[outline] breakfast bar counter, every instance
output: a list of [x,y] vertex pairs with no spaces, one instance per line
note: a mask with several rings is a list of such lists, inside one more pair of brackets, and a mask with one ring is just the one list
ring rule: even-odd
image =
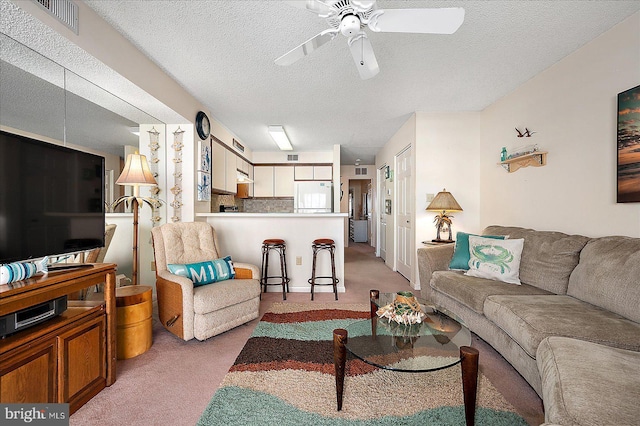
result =
[[[344,229],[347,213],[322,213],[308,214],[286,213],[232,213],[196,213],[196,221],[203,221],[213,225],[218,236],[220,255],[230,255],[234,261],[250,263],[261,267],[261,247],[263,240],[275,238],[286,240],[286,259],[288,275],[291,280],[289,284],[289,292],[311,292],[308,280],[311,276],[312,257],[313,255],[311,246],[314,239],[327,238],[334,240],[336,248],[335,252],[336,274],[339,280],[338,293],[344,292]],[[317,264],[318,275],[330,275],[331,268],[329,255],[318,255]],[[320,286],[315,289],[316,293],[333,291],[331,286]],[[269,291],[281,291],[277,286],[269,286]]]

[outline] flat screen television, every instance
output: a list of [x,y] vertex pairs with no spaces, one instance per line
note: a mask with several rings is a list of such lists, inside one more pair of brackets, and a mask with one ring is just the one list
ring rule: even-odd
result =
[[105,215],[104,196],[105,163],[103,157],[22,136],[0,131],[0,264],[59,255],[91,249],[104,246]]

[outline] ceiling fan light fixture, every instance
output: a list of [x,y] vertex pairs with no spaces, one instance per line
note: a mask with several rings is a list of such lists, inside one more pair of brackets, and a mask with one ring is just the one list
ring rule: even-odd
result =
[[283,127],[279,125],[268,125],[268,131],[273,140],[274,140],[280,149],[284,151],[289,151],[293,150],[291,143]]

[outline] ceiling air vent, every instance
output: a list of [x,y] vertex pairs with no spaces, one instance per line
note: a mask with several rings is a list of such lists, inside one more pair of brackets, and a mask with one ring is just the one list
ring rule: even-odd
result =
[[298,154],[288,154],[287,157],[287,161],[298,161]]
[[355,174],[358,175],[367,175],[368,173],[366,166],[361,168],[357,167],[355,169]]
[[70,0],[32,0],[45,9],[50,14],[57,18],[62,23],[69,28],[76,34],[78,34],[78,6]]
[[245,151],[245,149],[243,145],[241,144],[234,138],[233,141],[233,145],[238,151],[243,152]]

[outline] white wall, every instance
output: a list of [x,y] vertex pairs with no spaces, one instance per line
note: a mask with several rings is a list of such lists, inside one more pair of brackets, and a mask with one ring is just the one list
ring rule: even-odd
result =
[[430,240],[436,238],[436,230],[434,222],[435,213],[424,210],[428,207],[427,194],[436,194],[444,189],[450,192],[464,211],[454,214],[452,227],[454,239],[456,231],[479,232],[479,210],[480,206],[479,187],[480,119],[480,113],[443,113],[439,114],[419,112],[416,115],[416,147],[414,151],[416,162],[415,204],[416,208],[416,244],[419,248],[421,241]]
[[[640,237],[640,203],[616,204],[616,156],[617,94],[640,83],[640,12],[626,20],[535,77],[484,111],[482,115],[482,138],[480,154],[480,226],[484,227],[491,224],[513,225],[594,236],[617,234]],[[548,166],[523,168],[514,173],[508,173],[497,164],[503,145],[509,149],[529,143],[537,143],[541,150],[548,151]],[[527,128],[536,132],[531,138],[517,138],[514,127]],[[464,200],[457,199],[466,210]]]

